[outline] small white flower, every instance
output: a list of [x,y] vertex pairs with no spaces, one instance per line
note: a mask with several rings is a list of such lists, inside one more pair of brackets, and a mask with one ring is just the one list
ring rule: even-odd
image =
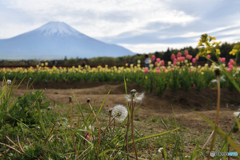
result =
[[240,112],[235,112],[233,113],[236,118],[240,113]]
[[[141,93],[138,97],[137,94],[138,94],[137,92],[133,98],[133,101],[136,102],[142,101],[142,100],[144,97],[144,93]],[[130,95],[126,95],[126,98],[128,102],[131,102],[132,98],[132,97],[131,93]]]
[[125,106],[121,105],[116,105],[113,109],[111,113],[112,113],[113,119],[114,117],[116,121],[121,122],[127,117],[128,113],[127,108]]
[[90,125],[87,127],[85,125],[85,130],[87,130],[94,131],[94,127]]
[[159,154],[160,153],[164,150],[162,146],[161,148],[158,149]]
[[7,82],[8,85],[10,85],[12,81],[8,79]]

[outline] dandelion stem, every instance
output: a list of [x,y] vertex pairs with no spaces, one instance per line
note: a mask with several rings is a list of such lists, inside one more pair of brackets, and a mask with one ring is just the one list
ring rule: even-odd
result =
[[98,147],[97,156],[98,158],[100,147],[101,139],[100,126],[96,115],[92,107],[90,102],[89,101],[89,105],[92,112],[96,120],[98,126],[99,136]]
[[103,136],[106,130],[110,125],[113,121],[113,119],[115,124],[115,118],[113,118],[105,128],[101,135],[102,136]]
[[[218,89],[217,104],[217,111],[216,115],[215,124],[217,127],[218,123],[219,116],[220,104],[220,80],[218,75],[217,78],[217,85]],[[212,150],[214,146],[216,133],[216,129],[215,127],[212,140],[209,153],[208,158],[208,160],[210,159],[210,153]]]
[[[73,98],[69,97],[70,109],[70,128],[72,131],[72,99]],[[72,139],[75,150],[76,154],[76,157],[78,157],[78,153],[74,139],[73,132],[72,135]]]
[[[128,135],[126,135],[126,150],[128,153]],[[130,118],[128,114],[127,128],[129,128],[129,122]]]
[[46,138],[45,141],[45,145],[47,142],[48,138],[51,134],[52,133],[54,128],[57,121],[55,121],[53,126],[49,134]]
[[136,160],[138,160],[137,152],[134,138],[134,131],[133,127],[134,129],[133,122],[133,117],[134,119],[133,114],[134,110],[133,103],[133,99],[132,97],[131,104],[131,124],[132,138],[134,148],[135,154],[135,156]]
[[113,134],[114,136],[115,126],[115,117],[114,120],[114,125],[113,130]]

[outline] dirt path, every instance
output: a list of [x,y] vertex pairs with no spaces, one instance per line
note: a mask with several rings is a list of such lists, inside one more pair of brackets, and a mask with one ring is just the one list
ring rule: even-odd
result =
[[[194,88],[187,92],[180,89],[174,93],[169,90],[164,91],[164,93],[158,96],[154,93],[146,93],[140,108],[136,116],[136,120],[141,119],[149,119],[154,118],[154,121],[159,121],[160,118],[173,120],[173,115],[172,108],[173,108],[177,122],[182,123],[183,127],[199,131],[206,130],[208,124],[200,117],[191,111],[197,111],[211,120],[215,122],[215,113],[217,92],[210,89],[204,89],[198,93]],[[76,96],[77,100],[83,105],[87,105],[86,100],[87,98],[91,98],[92,102],[95,102],[97,108],[101,105],[109,90],[111,91],[105,102],[103,109],[105,111],[118,104],[126,105],[125,90],[123,84],[118,82],[111,83],[91,82],[51,82],[49,83],[35,83],[32,88],[43,90],[46,88],[45,93],[46,99],[52,102],[59,102],[64,104],[68,104],[68,97],[73,96],[72,91]],[[226,89],[221,90],[221,105],[219,125],[223,130],[229,130],[234,122],[233,112],[237,110],[240,98],[239,93],[235,92],[230,92]],[[144,87],[139,87],[135,84],[128,84],[128,92],[134,88],[140,93],[144,92]],[[19,96],[23,94],[25,90],[26,84],[23,84],[15,93],[15,95]]]

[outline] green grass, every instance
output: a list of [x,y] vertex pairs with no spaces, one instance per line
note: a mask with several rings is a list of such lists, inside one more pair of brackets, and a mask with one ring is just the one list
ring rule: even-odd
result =
[[[73,127],[71,130],[70,105],[72,104],[50,103],[45,101],[44,93],[37,91],[28,94],[26,93],[21,97],[16,98],[12,96],[13,85],[9,86],[5,85],[7,89],[1,91],[0,115],[2,118],[0,121],[0,146],[1,144],[0,157],[3,159],[92,159],[127,159],[127,157],[134,159],[135,155],[132,140],[131,131],[127,132],[126,118],[122,123],[112,123],[109,126],[109,112],[93,106],[94,110],[92,111],[90,107],[79,104],[72,106],[72,115]],[[179,158],[184,160],[193,158],[202,159],[208,155],[210,142],[204,149],[202,147],[206,142],[212,130],[206,128],[204,132],[199,132],[187,128],[182,125],[183,120],[176,121],[173,110],[173,117],[169,118],[156,116],[146,119],[139,117],[134,118],[134,135],[138,157],[149,159],[159,159],[163,156],[167,159]],[[216,142],[214,146],[214,151],[227,151],[227,146],[228,142],[232,146],[230,151],[234,151],[238,149],[239,141],[237,134],[233,134],[233,139],[238,138],[232,142],[229,136],[217,128],[216,131],[221,136],[217,136]],[[99,135],[98,124],[95,117],[93,116],[93,111],[96,115],[101,129],[100,134],[103,134],[99,146]],[[129,152],[126,151],[126,133],[128,137]],[[157,151],[163,146],[163,152]],[[210,124],[209,120],[203,117]],[[94,126],[90,129],[88,126]],[[42,100],[39,100],[40,96]]]

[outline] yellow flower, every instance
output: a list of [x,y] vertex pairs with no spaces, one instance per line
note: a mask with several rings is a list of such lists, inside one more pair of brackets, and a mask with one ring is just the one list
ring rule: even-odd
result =
[[137,63],[140,64],[141,62],[141,60],[138,60]]
[[234,54],[235,56],[238,51],[237,49],[232,49],[232,52],[231,50],[229,54],[234,56]]
[[216,49],[216,54],[219,54],[220,56],[221,53],[219,49]]
[[127,68],[128,64],[128,63],[126,63],[125,65]]
[[145,80],[146,79],[149,77],[145,76]]
[[205,72],[201,72],[202,76],[204,73]]
[[48,66],[48,64],[49,63],[45,62],[45,66]]
[[211,48],[206,48],[207,52],[207,53],[211,53]]

